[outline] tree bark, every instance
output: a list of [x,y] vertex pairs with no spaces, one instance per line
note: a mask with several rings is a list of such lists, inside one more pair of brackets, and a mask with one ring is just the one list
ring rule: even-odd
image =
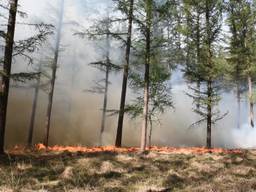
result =
[[133,10],[134,0],[130,0],[129,16],[128,27],[128,32],[125,57],[126,64],[124,65],[123,78],[122,88],[121,95],[120,105],[119,114],[117,131],[116,138],[115,146],[117,147],[121,147],[122,145],[122,139],[123,125],[125,105],[127,88],[127,84],[129,72],[130,50],[131,48],[132,28],[133,18]]
[[[207,148],[211,148],[212,146],[211,140],[212,124],[212,116],[213,96],[213,92],[212,83],[213,83],[211,74],[209,74],[209,76],[207,80],[207,139],[206,144]],[[206,66],[211,72],[212,66],[212,59],[211,40],[211,36],[210,17],[210,9],[209,0],[206,0],[206,9],[205,13],[206,23],[206,31],[207,39],[206,37],[207,55]]]
[[241,111],[241,97],[240,86],[240,82],[237,82],[237,128],[240,129],[241,125],[240,119]]
[[[40,78],[41,74],[37,80],[36,85],[34,92],[34,95],[32,107],[31,118],[29,127],[29,131],[27,145],[28,147],[32,147],[32,145],[34,129],[35,120],[37,107],[37,103],[39,91],[40,83]],[[41,72],[41,62],[39,65],[39,72]]]
[[149,100],[149,85],[150,81],[149,77],[151,57],[151,33],[152,11],[152,0],[146,0],[146,45],[146,52],[145,65],[144,84],[144,99],[143,116],[143,120],[141,132],[141,143],[140,148],[141,152],[144,152],[146,150],[147,138],[148,120]]
[[[196,25],[196,60],[197,68],[199,68],[200,62],[200,38],[201,40],[200,35],[200,15],[199,10],[197,10]],[[199,99],[201,96],[200,91],[201,85],[201,81],[200,76],[197,80],[197,90],[199,91],[198,94]],[[200,100],[198,100],[196,104],[196,107],[199,112],[200,109]]]
[[254,111],[253,106],[254,108],[253,99],[252,84],[251,76],[248,76],[248,86],[249,90],[248,88],[249,105],[249,122],[252,128],[254,128]]
[[207,105],[207,148],[211,148],[212,146],[211,138],[212,126],[212,95],[213,97],[212,92],[213,92],[212,87],[212,82],[210,79],[207,83],[207,100],[208,98]]
[[8,100],[9,92],[10,78],[12,63],[13,46],[14,42],[15,27],[16,23],[17,8],[18,4],[18,0],[10,0],[10,6],[8,23],[7,30],[6,42],[4,56],[4,62],[3,67],[4,75],[2,76],[2,80],[0,90],[1,88],[0,103],[0,154],[3,154],[4,152],[5,130],[6,126],[7,112]]
[[45,133],[44,144],[47,148],[49,144],[49,137],[51,120],[52,112],[53,99],[54,93],[56,76],[58,60],[59,56],[59,51],[61,38],[61,34],[63,22],[64,10],[64,0],[61,0],[61,7],[60,11],[58,27],[57,32],[57,41],[56,41],[54,57],[52,68],[52,78],[50,84],[50,91],[48,97],[48,104],[47,111]]
[[200,94],[201,90],[201,83],[199,79],[198,79],[196,83],[196,85],[198,92],[198,100],[196,102],[196,108],[199,112],[200,111],[201,103],[200,104],[201,100],[200,102],[201,92]]
[[149,139],[148,142],[148,148],[150,149],[152,146],[152,139],[153,127],[153,123],[151,115],[149,115],[149,119],[150,127],[148,139]]

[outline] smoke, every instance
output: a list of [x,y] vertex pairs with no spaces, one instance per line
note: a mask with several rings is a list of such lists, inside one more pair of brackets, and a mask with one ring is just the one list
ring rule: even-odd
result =
[[256,139],[255,141],[256,135],[256,129],[251,127],[249,124],[245,124],[240,128],[242,129],[234,129],[231,134],[232,138],[232,139],[234,142],[234,146],[238,147],[247,148],[255,148],[256,146]]

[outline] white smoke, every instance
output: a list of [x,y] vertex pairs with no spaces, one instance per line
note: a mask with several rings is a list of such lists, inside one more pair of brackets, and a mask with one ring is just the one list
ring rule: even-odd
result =
[[240,148],[255,148],[256,146],[256,128],[252,128],[248,123],[246,124],[242,124],[244,125],[240,128],[242,129],[233,129],[232,133],[231,137],[232,136],[235,147]]

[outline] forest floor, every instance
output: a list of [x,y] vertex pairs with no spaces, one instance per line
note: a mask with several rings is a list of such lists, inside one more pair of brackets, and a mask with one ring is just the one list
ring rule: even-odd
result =
[[10,151],[8,155],[0,156],[0,192],[28,192],[37,191],[44,192],[49,191],[56,192],[60,191],[85,192],[154,192],[185,191],[190,192],[197,191],[216,192],[221,191],[244,192],[251,192],[256,191],[256,150],[228,151],[214,151],[210,153],[196,149],[189,150],[185,149],[165,150],[153,150],[143,155],[139,155],[136,151],[136,149],[119,151],[103,150],[91,150],[90,152],[58,151],[48,151],[44,150],[17,152]]

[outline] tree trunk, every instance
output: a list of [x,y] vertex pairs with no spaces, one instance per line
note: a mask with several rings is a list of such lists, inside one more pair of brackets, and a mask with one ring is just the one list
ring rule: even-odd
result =
[[141,152],[144,152],[146,150],[147,138],[148,120],[149,100],[149,85],[150,81],[149,77],[150,67],[151,57],[150,59],[151,49],[151,32],[152,12],[152,0],[146,0],[146,45],[146,52],[145,65],[144,84],[144,97],[143,116],[143,120],[141,132],[141,143],[140,148]]
[[199,112],[200,110],[200,105],[201,105],[200,101],[201,93],[200,94],[201,88],[201,84],[200,80],[197,80],[196,84],[198,92],[198,99],[196,103],[196,108]]
[[[199,10],[197,10],[196,27],[196,60],[197,68],[199,68],[200,62],[200,15]],[[197,80],[197,90],[199,91],[198,93],[198,97],[200,98],[201,96],[200,91],[201,85],[201,81],[200,76]],[[200,108],[200,101],[198,98],[197,104],[196,102],[196,107],[199,112]]]
[[[107,110],[108,94],[109,77],[109,74],[110,70],[108,65],[106,68],[105,86],[104,97],[104,99],[102,113],[101,127],[100,134],[100,145],[102,145],[103,138],[103,134],[105,130],[106,114]],[[109,58],[107,58],[107,63],[109,63]]]
[[212,95],[213,97],[212,92],[212,82],[210,79],[207,83],[207,100],[208,98],[207,103],[207,148],[211,148],[212,147],[211,140],[212,124]]
[[52,109],[54,92],[56,76],[58,60],[59,56],[59,51],[61,38],[61,34],[63,22],[64,10],[64,0],[61,0],[61,7],[60,11],[58,27],[57,34],[57,38],[54,57],[52,68],[52,77],[50,84],[50,91],[48,97],[48,103],[46,121],[46,127],[45,133],[44,144],[47,148],[49,144],[50,122],[51,124]]
[[237,82],[237,128],[240,129],[241,124],[240,120],[241,110],[241,97],[240,86],[240,82]]
[[[110,35],[109,32],[106,36],[106,64],[105,81],[104,98],[103,104],[102,115],[101,125],[100,134],[100,145],[102,145],[103,139],[103,134],[105,130],[106,115],[107,111],[108,99],[108,91],[109,81],[110,65],[111,65],[110,60]],[[108,14],[108,20],[109,18],[109,12]],[[109,28],[110,26],[108,26],[108,30]],[[110,22],[109,20],[108,22]],[[107,24],[109,25],[109,23]]]
[[[35,120],[37,107],[37,103],[39,91],[40,83],[40,78],[41,74],[37,80],[36,85],[34,92],[34,95],[32,107],[31,118],[29,127],[29,131],[27,145],[28,147],[32,147],[32,145],[34,129]],[[40,62],[39,71],[40,73],[41,71],[41,64]]]
[[133,14],[133,8],[134,0],[130,0],[129,18],[128,25],[128,33],[127,40],[126,51],[125,56],[126,64],[124,65],[123,78],[122,88],[120,105],[119,114],[117,131],[116,138],[115,146],[117,147],[121,147],[122,145],[122,141],[123,123],[126,97],[127,87],[127,83],[129,72],[129,64],[130,54],[131,44],[132,32]]
[[253,106],[254,108],[253,99],[252,84],[251,76],[248,76],[248,86],[249,90],[248,88],[249,105],[249,122],[252,128],[254,128],[254,113]]
[[[207,148],[211,148],[212,146],[211,140],[212,126],[212,115],[213,97],[213,93],[212,82],[213,84],[212,78],[210,73],[207,82],[207,139],[206,144]],[[212,65],[212,59],[211,40],[210,13],[210,9],[209,0],[206,0],[206,10],[205,14],[206,22],[206,32],[207,37],[206,40],[207,52],[206,69],[207,67],[209,71],[211,71],[213,66]]]
[[151,115],[149,115],[150,130],[149,133],[148,147],[150,149],[152,146],[152,138],[153,128],[153,124]]
[[167,21],[167,45],[168,51],[167,58],[168,56],[167,60],[168,66],[168,70],[171,71],[172,67],[172,57],[169,49],[171,49],[171,36],[170,23],[171,22]]
[[10,80],[12,61],[13,48],[14,40],[15,28],[16,20],[17,8],[18,4],[18,0],[10,0],[10,6],[8,23],[7,32],[6,42],[4,55],[4,59],[3,70],[5,74],[2,76],[2,80],[0,90],[1,88],[0,103],[0,154],[4,154],[4,146],[5,132],[6,124],[7,112],[8,100],[9,90]]

